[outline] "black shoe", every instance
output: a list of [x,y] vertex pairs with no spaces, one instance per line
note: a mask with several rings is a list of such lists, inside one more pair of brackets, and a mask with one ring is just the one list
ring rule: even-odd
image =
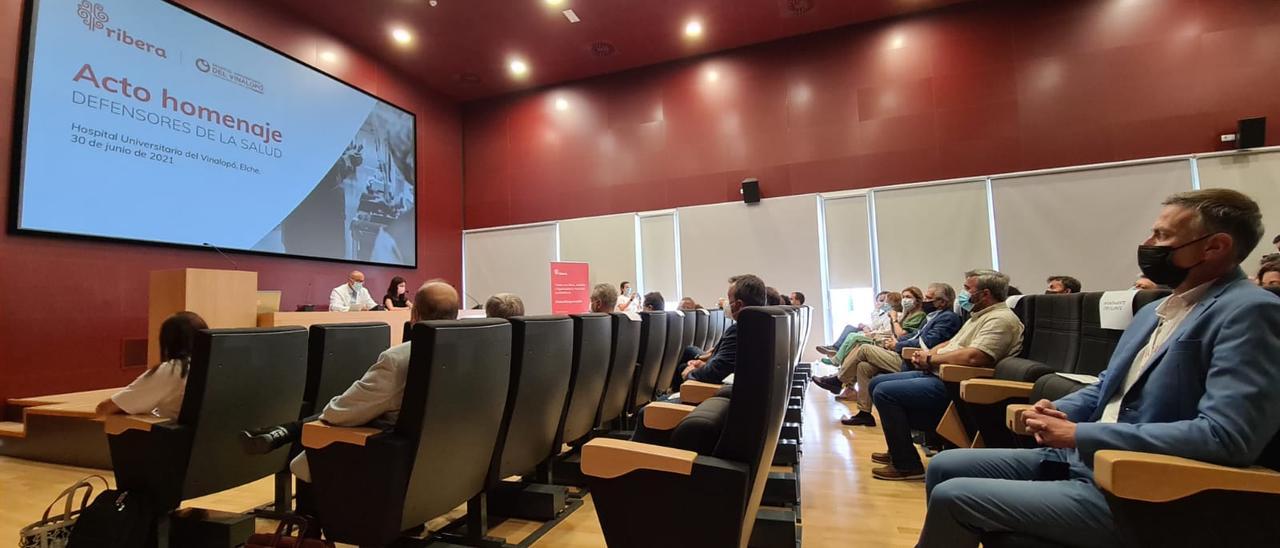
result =
[[241,431],[239,437],[243,450],[246,454],[257,455],[266,454],[293,441],[287,430],[279,425],[254,431]]
[[843,386],[839,379],[834,376],[827,376],[825,377],[812,377],[812,381],[818,386],[831,392],[836,395],[838,395],[843,391]]
[[860,412],[853,416],[842,418],[841,423],[847,426],[876,426],[876,422],[873,415],[867,412]]

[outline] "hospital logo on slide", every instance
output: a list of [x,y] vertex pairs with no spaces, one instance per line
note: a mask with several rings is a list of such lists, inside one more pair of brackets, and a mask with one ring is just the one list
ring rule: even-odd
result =
[[95,3],[88,0],[81,0],[77,8],[77,14],[83,22],[91,31],[103,29],[105,25],[110,19],[101,3]]

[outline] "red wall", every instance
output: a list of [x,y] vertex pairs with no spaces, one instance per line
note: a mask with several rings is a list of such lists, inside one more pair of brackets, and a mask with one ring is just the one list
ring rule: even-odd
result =
[[[131,244],[91,242],[0,233],[0,402],[13,397],[123,385],[139,372],[121,368],[122,339],[146,337],[148,271],[184,267],[227,268],[227,263],[215,253]],[[408,80],[390,72],[373,59],[345,48],[332,38],[250,0],[182,0],[188,6],[313,65],[321,48],[339,52],[339,65],[330,73],[417,114],[419,240],[417,269],[362,267],[372,292],[379,293],[392,276],[401,275],[418,282],[434,276],[456,281],[462,277],[460,252],[462,183],[460,111],[452,102],[423,92]],[[257,271],[262,289],[283,289],[283,305],[288,308],[305,301],[327,302],[328,290],[341,283],[352,266],[340,263],[232,254],[242,269]],[[23,1],[5,0],[0,3],[0,174],[12,173],[12,120],[18,75]],[[8,204],[9,184],[0,185],[0,202]],[[181,211],[142,213],[172,215],[180,223]],[[9,225],[7,208],[0,216],[5,226]]]
[[[1217,134],[1233,131],[1238,117],[1269,116],[1268,144],[1280,143],[1280,3],[1273,0],[1177,0],[979,1],[913,17],[829,31],[465,106],[465,226],[472,228],[737,200],[739,180],[757,176],[767,197],[1220,149]],[[558,97],[569,102],[567,111],[554,108]]]

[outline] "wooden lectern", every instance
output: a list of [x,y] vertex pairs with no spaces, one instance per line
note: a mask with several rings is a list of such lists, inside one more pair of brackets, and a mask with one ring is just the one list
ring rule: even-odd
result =
[[185,269],[151,271],[150,276],[148,326],[148,367],[159,364],[160,354],[158,338],[160,328],[165,319],[174,313],[186,310],[199,314],[211,328],[255,327],[257,323],[257,272],[189,268]]

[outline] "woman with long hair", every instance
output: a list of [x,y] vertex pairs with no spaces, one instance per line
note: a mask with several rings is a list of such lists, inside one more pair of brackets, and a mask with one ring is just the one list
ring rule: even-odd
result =
[[407,282],[403,277],[395,276],[392,279],[383,300],[383,306],[388,309],[398,309],[411,308],[412,304],[407,293]]
[[159,333],[159,342],[161,362],[139,376],[125,388],[98,404],[96,411],[97,415],[151,413],[164,418],[176,419],[180,412],[196,336],[199,331],[208,328],[206,323],[197,313],[184,311],[173,314],[162,323]]

